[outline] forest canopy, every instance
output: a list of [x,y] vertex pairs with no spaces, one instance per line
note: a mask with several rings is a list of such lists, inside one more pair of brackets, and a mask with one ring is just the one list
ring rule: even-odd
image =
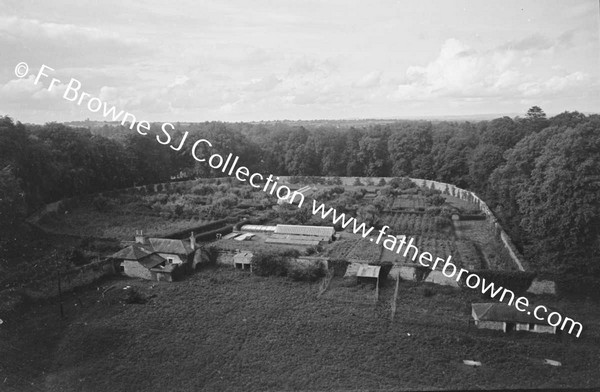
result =
[[[548,119],[540,107],[532,107],[523,118],[502,117],[490,121],[464,122],[399,121],[356,126],[344,122],[312,125],[283,122],[257,123],[232,123],[210,122],[190,124],[176,124],[172,135],[175,144],[187,131],[189,140],[204,138],[212,142],[211,153],[232,154],[240,156],[240,162],[253,171],[293,176],[410,177],[443,181],[474,191],[488,203],[530,263],[542,270],[600,274],[600,116],[568,111]],[[160,131],[160,124],[153,124],[147,137],[118,124],[96,123],[88,127],[73,127],[65,124],[25,125],[6,116],[0,118],[0,219],[10,224],[16,223],[45,203],[68,197],[133,186],[168,181],[173,178],[190,178],[222,176],[207,165],[193,160],[190,142],[177,152],[159,143],[154,138]]]

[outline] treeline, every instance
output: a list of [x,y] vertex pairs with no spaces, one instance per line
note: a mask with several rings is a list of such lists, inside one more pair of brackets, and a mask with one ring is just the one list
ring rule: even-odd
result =
[[171,134],[175,147],[187,131],[187,141],[179,152],[157,142],[154,135],[160,135],[160,124],[153,124],[150,135],[144,137],[126,127],[106,125],[90,128],[73,128],[54,123],[38,126],[25,126],[6,117],[0,119],[0,215],[3,221],[17,220],[43,203],[70,196],[123,187],[166,181],[175,176],[184,178],[222,176],[221,172],[213,172],[208,165],[194,160],[191,153],[193,142],[201,138],[209,139],[214,147],[197,150],[206,157],[213,153],[238,155],[242,163],[253,171],[294,176],[346,176],[399,177],[406,176],[442,181],[475,191],[490,205],[520,249],[534,266],[562,271],[600,273],[600,116],[568,111],[548,119],[540,107],[532,107],[523,118],[501,118],[473,123],[462,122],[403,121],[359,127],[330,125],[309,128],[286,123],[223,123],[175,124],[176,132]]

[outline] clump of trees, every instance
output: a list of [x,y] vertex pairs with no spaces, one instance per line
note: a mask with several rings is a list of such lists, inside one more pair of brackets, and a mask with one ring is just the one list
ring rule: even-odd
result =
[[304,281],[313,282],[325,276],[326,272],[324,267],[320,264],[304,266],[295,265],[291,261],[299,256],[298,250],[285,250],[287,251],[276,252],[272,251],[266,252],[258,252],[254,253],[251,261],[252,265],[252,269],[255,274],[261,276],[271,276],[288,277],[293,280],[298,281]]
[[[203,144],[196,152],[204,157],[209,153],[234,154],[253,172],[292,176],[301,184],[334,184],[340,181],[326,177],[344,176],[355,178],[354,185],[363,186],[363,177],[396,177],[387,183],[379,181],[381,195],[388,196],[399,189],[403,192],[416,192],[415,184],[404,178],[409,177],[441,181],[476,192],[493,210],[518,247],[535,268],[560,272],[600,275],[600,208],[598,204],[600,163],[600,116],[567,111],[549,119],[541,108],[534,106],[522,117],[513,118],[505,117],[479,122],[452,122],[402,121],[358,127],[330,125],[313,128],[286,123],[258,124],[229,124],[214,122],[180,126],[179,133],[189,132],[188,140],[203,138],[214,143],[210,151]],[[80,195],[139,185],[168,182],[171,177],[216,177],[224,174],[192,159],[190,142],[177,153],[155,142],[154,137],[160,131],[159,124],[153,124],[148,136],[137,135],[122,127],[104,124],[87,128],[73,128],[62,124],[24,125],[7,117],[0,117],[0,218],[9,228],[45,203]],[[222,188],[197,187],[198,196],[215,198],[219,207],[207,212],[217,217],[223,215],[234,195],[229,185],[233,179],[228,179]],[[360,196],[346,193],[339,207],[350,208]],[[169,214],[177,214],[175,205]],[[432,198],[433,205],[441,200]]]

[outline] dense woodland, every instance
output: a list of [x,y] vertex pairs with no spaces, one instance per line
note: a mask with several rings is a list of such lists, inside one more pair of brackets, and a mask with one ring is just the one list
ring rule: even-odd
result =
[[[213,172],[207,164],[196,162],[191,155],[192,142],[204,137],[212,142],[213,148],[204,150],[205,156],[215,153],[239,155],[241,163],[254,171],[283,175],[306,176],[405,176],[443,181],[474,191],[488,203],[531,264],[543,270],[600,275],[600,116],[568,111],[548,119],[540,107],[532,107],[522,119],[505,117],[473,123],[461,122],[400,121],[366,126],[334,125],[312,126],[283,122],[255,123],[221,123],[175,124],[174,146],[188,132],[188,141],[179,152],[158,143],[153,134],[143,136],[119,124],[99,123],[87,128],[75,128],[63,124],[25,125],[6,117],[0,117],[0,210],[1,230],[10,229],[43,204],[67,197],[125,187],[167,181],[176,176],[181,178],[223,176],[221,172]],[[159,134],[161,124],[152,124],[152,133]]]

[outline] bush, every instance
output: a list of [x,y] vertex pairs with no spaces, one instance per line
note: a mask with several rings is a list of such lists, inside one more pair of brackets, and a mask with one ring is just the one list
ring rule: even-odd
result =
[[434,294],[435,296],[435,291],[430,287],[419,287],[418,290],[424,297],[432,297]]
[[445,203],[445,199],[443,196],[439,195],[432,195],[434,196],[429,196],[426,198],[426,202],[430,205],[435,206],[440,206],[444,204]]
[[360,178],[356,177],[353,184],[355,186],[362,186],[365,185],[361,182]]
[[124,301],[129,304],[144,304],[148,301],[147,300],[137,289],[132,287],[127,292]]
[[286,261],[283,255],[273,252],[264,252],[260,251],[253,254],[251,261],[252,265],[252,269],[255,274],[259,276],[286,276],[288,271],[287,270]]
[[215,190],[211,185],[198,184],[191,189],[192,193],[196,195],[204,196],[212,194],[216,191]]
[[417,185],[407,178],[400,178],[396,177],[396,178],[391,179],[388,183],[391,187],[395,189],[397,188],[401,190],[409,189],[418,187],[417,186]]
[[301,281],[314,282],[326,275],[326,271],[322,263],[317,265],[311,265],[305,268],[295,267],[288,272],[288,276],[293,280],[297,281]]
[[95,209],[100,212],[104,212],[108,210],[109,206],[109,199],[103,196],[98,196],[93,199],[92,204]]
[[66,257],[68,261],[72,264],[76,266],[81,266],[89,263],[89,261],[81,250],[77,248],[71,248],[67,253]]
[[386,185],[387,184],[384,178],[381,178],[378,183],[377,185],[380,187],[382,187]]

